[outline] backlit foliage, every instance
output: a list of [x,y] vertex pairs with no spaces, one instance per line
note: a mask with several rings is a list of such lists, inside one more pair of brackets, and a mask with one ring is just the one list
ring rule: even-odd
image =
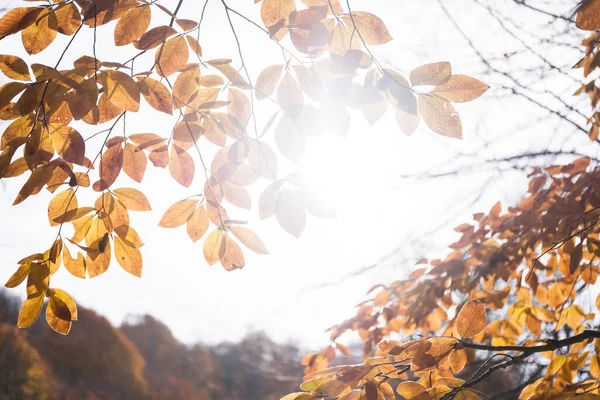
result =
[[[504,369],[512,368],[522,372],[514,388],[506,387],[506,393],[516,392],[520,399],[600,399],[600,332],[597,328],[600,305],[600,296],[595,288],[599,273],[600,241],[599,219],[600,215],[600,167],[591,165],[589,158],[579,158],[568,164],[534,169],[530,176],[528,193],[516,206],[506,207],[497,202],[487,213],[473,213],[473,220],[454,228],[461,237],[449,246],[451,250],[443,259],[421,259],[414,270],[404,279],[371,288],[372,297],[359,305],[355,316],[330,329],[332,343],[321,352],[308,354],[303,361],[306,375],[300,392],[286,396],[281,400],[334,399],[380,400],[397,398],[426,400],[439,399],[482,399],[487,385]],[[345,354],[348,350],[337,341],[346,331],[356,331],[364,344],[364,364],[327,368],[338,352]],[[588,30],[600,30],[600,1],[583,1],[576,19],[577,27]],[[591,76],[599,67],[598,33],[594,33],[583,42],[587,54],[579,63],[586,77]],[[592,79],[575,94],[586,93],[590,97],[593,113],[589,121],[591,140],[597,140],[599,119],[596,111],[599,95],[596,79]],[[528,381],[527,364],[540,368],[540,377]],[[478,366],[465,374],[470,365]]]
[[[28,327],[38,318],[46,297],[50,299],[45,318],[53,329],[66,335],[77,318],[76,304],[66,291],[51,287],[51,277],[61,266],[78,278],[93,278],[106,272],[114,258],[125,271],[139,278],[143,272],[142,239],[130,222],[129,212],[152,210],[144,191],[130,187],[134,182],[143,184],[147,166],[166,169],[175,182],[190,189],[190,197],[177,200],[165,211],[158,226],[169,228],[185,227],[192,242],[203,240],[203,255],[209,265],[220,263],[228,271],[245,267],[243,248],[265,255],[269,252],[259,237],[235,216],[235,208],[252,209],[253,202],[247,188],[256,182],[264,188],[256,206],[261,219],[274,216],[284,230],[299,238],[304,228],[307,214],[329,216],[300,188],[296,174],[284,175],[277,169],[280,155],[296,163],[302,158],[306,140],[326,129],[344,136],[350,127],[350,110],[359,110],[372,125],[390,108],[404,134],[413,134],[421,119],[435,133],[454,138],[462,138],[461,121],[453,104],[473,100],[485,92],[488,86],[473,78],[453,73],[447,61],[417,67],[407,79],[397,71],[381,66],[371,55],[370,46],[383,45],[392,39],[382,19],[368,12],[353,10],[335,0],[264,0],[255,6],[263,25],[252,23],[284,51],[280,64],[266,65],[255,81],[251,81],[243,60],[212,59],[202,51],[200,33],[201,15],[176,16],[183,1],[172,11],[158,1],[134,0],[62,0],[30,4],[9,10],[0,20],[0,39],[16,41],[19,36],[26,51],[32,56],[49,49],[59,34],[74,37],[83,29],[94,29],[94,37],[105,37],[112,30],[114,46],[127,46],[132,58],[123,62],[82,54],[70,67],[61,62],[72,41],[66,45],[56,65],[34,64],[13,55],[0,55],[0,71],[10,80],[0,88],[0,118],[9,122],[0,140],[0,179],[28,175],[14,202],[15,206],[44,189],[55,194],[48,206],[48,221],[57,231],[56,240],[18,262],[18,269],[5,285],[12,288],[26,282],[27,297],[18,318],[18,327]],[[144,101],[156,112],[174,116],[171,132],[135,132],[125,124],[127,114],[139,112]],[[268,100],[276,109],[266,126],[257,126],[255,102]],[[222,1],[224,18],[235,32],[232,15],[253,22]],[[97,135],[104,139],[100,148],[90,148],[88,139]],[[85,192],[98,194],[95,203],[81,202]],[[212,161],[202,156],[218,147]],[[97,45],[113,46],[103,40]]]

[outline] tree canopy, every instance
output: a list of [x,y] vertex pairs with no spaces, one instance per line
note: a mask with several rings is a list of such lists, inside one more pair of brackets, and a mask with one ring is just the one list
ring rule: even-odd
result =
[[[35,64],[13,55],[0,55],[0,69],[9,81],[0,87],[0,118],[9,122],[0,139],[0,179],[28,175],[13,204],[18,204],[45,189],[55,194],[48,206],[48,223],[57,230],[56,239],[18,262],[18,269],[5,285],[12,288],[26,282],[26,298],[18,317],[18,327],[25,328],[37,321],[47,297],[46,320],[53,330],[66,335],[77,318],[76,304],[65,290],[51,286],[51,277],[61,266],[78,278],[93,278],[105,272],[114,258],[127,273],[142,276],[142,239],[130,222],[129,211],[151,211],[150,201],[143,192],[147,166],[165,169],[177,184],[190,188],[189,197],[175,200],[162,214],[159,227],[185,228],[192,242],[203,240],[203,255],[208,265],[221,264],[228,272],[245,267],[243,247],[260,255],[269,253],[263,241],[235,215],[236,208],[257,210],[261,219],[275,217],[283,230],[300,238],[309,214],[324,218],[332,215],[303,186],[300,175],[277,168],[282,157],[296,163],[301,159],[308,139],[326,130],[344,136],[358,113],[372,125],[387,112],[394,113],[400,132],[411,135],[422,121],[435,134],[461,140],[462,124],[454,104],[472,101],[486,92],[489,86],[474,77],[454,73],[449,62],[436,62],[416,67],[406,76],[376,60],[370,48],[393,40],[382,18],[337,0],[258,0],[255,6],[260,23],[221,0],[225,19],[234,36],[238,52],[225,59],[203,55],[201,30],[205,9],[198,7],[199,15],[178,15],[184,0],[167,7],[160,0],[66,0],[13,8],[0,19],[0,40],[14,40],[19,33],[25,51],[32,56],[49,49],[59,33],[74,38],[84,29],[93,30],[92,54],[82,54],[71,66],[60,65],[73,40],[68,41],[54,65]],[[381,400],[399,395],[406,399],[480,399],[480,383],[505,368],[522,368],[521,398],[600,398],[600,332],[595,327],[600,296],[595,307],[582,303],[580,293],[591,291],[598,277],[600,251],[598,170],[585,156],[566,164],[533,169],[526,198],[513,207],[496,206],[454,229],[461,235],[444,259],[422,259],[408,278],[372,287],[373,298],[362,303],[355,316],[331,328],[331,346],[303,358],[306,376],[300,392],[288,395],[284,400],[320,398]],[[264,32],[283,53],[280,64],[265,65],[257,79],[251,80],[233,19]],[[585,40],[586,57],[575,61],[588,81],[574,93],[588,95],[594,110],[598,100],[596,81],[598,33]],[[126,116],[140,112],[172,115],[173,129],[167,134],[131,131]],[[348,353],[348,349],[336,340],[346,331],[356,331],[364,343],[364,364],[329,367],[337,352]],[[578,29],[600,30],[600,1],[582,2],[575,18]],[[96,59],[97,39],[112,31],[114,46],[128,48],[129,60]],[[588,120],[590,140],[598,141],[597,111]],[[477,371],[465,377],[463,369],[482,360]],[[258,207],[247,189],[259,185]],[[269,113],[266,124],[258,124],[258,113]],[[534,374],[526,370],[529,362],[541,368]],[[121,183],[126,179],[140,184],[139,189]],[[93,138],[101,140],[98,147],[89,146]],[[389,339],[395,333],[403,340]]]

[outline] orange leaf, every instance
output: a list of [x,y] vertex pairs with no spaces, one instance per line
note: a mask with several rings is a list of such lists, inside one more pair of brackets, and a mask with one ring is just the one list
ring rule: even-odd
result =
[[115,236],[114,239],[114,244],[115,258],[124,270],[137,277],[141,277],[142,269],[142,257],[139,250],[128,242],[124,240],[119,236]]
[[420,114],[427,126],[433,131],[441,135],[462,140],[462,126],[460,118],[454,107],[450,102],[438,97],[423,95],[419,95],[419,108]]
[[482,331],[485,327],[486,323],[486,313],[484,305],[480,300],[471,300],[464,305],[456,318],[456,329],[460,336],[464,338],[470,338]]
[[114,105],[125,110],[135,112],[139,111],[140,95],[140,90],[134,80],[128,75],[123,72],[115,70],[102,71],[104,72],[100,75],[102,84],[105,90],[104,94],[109,101]]
[[27,64],[20,58],[16,56],[8,55],[0,55],[0,70],[9,78],[16,80],[26,81],[30,81],[31,78]]
[[488,90],[489,86],[478,80],[469,76],[463,75],[452,75],[448,81],[432,89],[430,93],[441,97],[447,100],[457,103],[472,101],[480,96]]
[[188,46],[184,37],[183,36],[179,36],[170,39],[165,42],[157,52],[155,60],[158,74],[164,77],[168,77],[178,70],[188,61],[189,53]]
[[237,239],[248,248],[256,253],[261,254],[268,254],[268,251],[263,243],[256,233],[249,229],[241,226],[233,226],[229,229]]
[[447,62],[439,62],[437,63],[428,64],[415,68],[410,75],[410,80],[413,85],[439,85],[448,81],[452,74],[451,65]]
[[190,186],[193,180],[195,173],[195,163],[188,153],[175,144],[173,144],[170,153],[168,165],[170,174],[177,182],[186,187]]
[[225,237],[224,232],[220,229],[216,229],[209,234],[204,243],[203,247],[203,251],[205,259],[209,265],[213,265],[220,260],[225,253]]

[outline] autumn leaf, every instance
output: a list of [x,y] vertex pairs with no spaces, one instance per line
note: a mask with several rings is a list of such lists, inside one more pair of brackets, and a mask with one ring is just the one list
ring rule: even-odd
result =
[[134,276],[141,277],[142,271],[142,256],[139,250],[128,242],[124,240],[119,236],[115,236],[114,239],[114,251],[116,260],[123,269]]
[[191,217],[187,222],[186,228],[188,235],[193,242],[197,242],[198,240],[202,238],[209,228],[209,218],[205,208],[203,206],[199,206],[193,213]]
[[[280,194],[277,209],[275,213],[277,220],[283,229],[297,238],[300,237],[304,229],[306,222],[306,211],[300,198],[292,192],[284,189]],[[284,206],[278,206],[280,205],[286,205]]]
[[48,208],[48,217],[51,225],[56,226],[74,219],[78,206],[78,202],[73,189],[69,188],[55,196],[50,202]]
[[106,99],[116,106],[127,111],[137,112],[139,108],[140,98],[140,90],[134,80],[128,75],[120,71],[114,70],[105,71],[100,75],[105,92]]
[[27,64],[20,58],[16,56],[8,55],[0,55],[0,70],[9,78],[17,80],[26,81],[30,81],[31,78]]
[[235,237],[243,244],[248,248],[256,253],[261,254],[269,254],[265,246],[259,237],[251,230],[242,226],[233,226],[229,229]]
[[31,55],[40,53],[45,49],[53,42],[57,35],[58,27],[58,22],[55,14],[52,8],[44,8],[39,14],[35,22],[27,26],[22,32],[22,42],[27,53]]
[[115,27],[114,36],[114,41],[116,46],[123,46],[131,43],[140,38],[146,31],[150,23],[151,17],[151,8],[148,4],[144,6],[136,7],[129,10],[120,18]]
[[186,187],[190,186],[193,180],[195,173],[195,163],[188,153],[175,144],[173,144],[170,153],[168,165],[170,174],[177,182]]
[[130,143],[126,143],[123,152],[123,165],[122,169],[130,178],[139,183],[141,183],[147,166],[147,158],[143,151],[136,151],[136,147]]
[[26,299],[21,308],[18,316],[17,325],[18,328],[26,328],[32,325],[36,321],[38,317],[41,312],[44,302],[44,296],[41,294],[35,297]]
[[167,38],[177,33],[175,29],[167,25],[162,26],[154,27],[143,34],[139,39],[134,41],[133,44],[134,47],[139,50],[148,50],[157,47],[161,44],[165,42]]
[[464,75],[457,74],[459,75],[452,75],[449,80],[442,84],[437,86],[430,91],[430,94],[441,97],[447,100],[458,103],[467,102],[474,100],[479,97],[488,90],[489,86],[474,78]]
[[487,318],[485,308],[482,302],[478,300],[471,300],[462,307],[456,318],[456,329],[460,336],[464,338],[470,338],[482,331],[485,327]]
[[171,115],[173,111],[173,104],[171,92],[167,88],[165,85],[158,81],[148,77],[137,77],[139,90],[148,104],[153,108],[157,110]]
[[148,200],[144,194],[138,190],[133,188],[120,188],[112,190],[114,193],[127,209],[134,211],[150,211],[151,207]]
[[160,222],[159,223],[159,227],[170,228],[174,228],[182,225],[187,222],[194,212],[198,203],[198,200],[190,199],[185,199],[187,200],[182,200],[175,203],[167,209]]
[[360,11],[362,12],[354,12],[350,15],[344,15],[344,20],[350,27],[355,26],[367,45],[379,45],[384,44],[392,40],[392,39],[387,28],[381,19],[375,15],[370,13]]
[[123,150],[120,144],[110,147],[102,154],[102,156],[100,163],[100,180],[94,183],[93,188],[96,191],[101,191],[110,187],[115,181],[120,173],[123,163]]
[[272,95],[277,87],[283,70],[283,65],[273,65],[266,68],[261,72],[256,81],[255,86],[255,92],[257,100],[261,100]]
[[462,139],[462,124],[459,115],[451,103],[442,98],[426,95],[420,95],[418,103],[419,105],[419,112],[424,122],[430,129],[439,134],[445,136],[458,139]]
[[220,229],[215,229],[208,235],[204,243],[203,247],[203,251],[206,262],[210,265],[214,265],[216,263],[224,256],[225,252],[225,237],[224,232]]
[[178,70],[188,61],[189,53],[188,46],[184,37],[182,36],[177,36],[166,41],[157,51],[155,60],[157,71],[162,77],[168,77]]
[[437,62],[439,63],[427,64],[414,69],[410,75],[410,80],[413,85],[439,85],[445,83],[451,78],[452,72],[450,63],[446,62]]

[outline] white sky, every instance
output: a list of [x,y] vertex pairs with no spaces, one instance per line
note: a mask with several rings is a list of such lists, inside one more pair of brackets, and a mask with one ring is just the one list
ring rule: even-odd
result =
[[[402,180],[398,177],[455,161],[455,150],[484,157],[517,153],[522,150],[555,147],[565,139],[582,152],[587,139],[580,134],[570,139],[572,128],[549,121],[524,130],[516,128],[537,118],[539,110],[522,100],[495,98],[502,94],[500,80],[491,82],[481,75],[483,66],[433,0],[406,2],[354,0],[353,10],[366,10],[382,16],[395,40],[375,50],[382,62],[405,72],[421,64],[437,61],[451,61],[455,72],[470,74],[493,86],[484,99],[457,107],[463,121],[463,142],[441,138],[422,127],[411,137],[404,136],[396,126],[393,113],[389,112],[371,129],[360,115],[353,115],[351,132],[347,138],[328,137],[312,139],[301,169],[312,177],[314,189],[325,201],[335,204],[337,218],[328,220],[310,217],[301,240],[297,240],[277,226],[275,218],[259,222],[256,206],[258,199],[255,195],[251,214],[228,207],[231,218],[249,218],[249,227],[259,234],[272,254],[260,257],[246,250],[246,269],[229,273],[218,265],[207,267],[202,255],[202,242],[193,245],[183,228],[165,230],[156,226],[167,206],[199,190],[204,183],[199,173],[189,191],[172,180],[166,170],[155,169],[149,164],[142,186],[122,175],[113,187],[136,187],[144,190],[152,205],[153,213],[132,213],[132,224],[145,241],[143,279],[133,278],[113,262],[108,272],[92,280],[82,281],[61,270],[53,278],[52,285],[69,291],[81,305],[97,310],[117,325],[129,315],[149,313],[165,322],[179,338],[187,342],[201,341],[210,343],[238,339],[251,328],[263,329],[276,340],[293,339],[312,349],[328,342],[324,329],[348,317],[371,285],[402,277],[421,256],[443,255],[443,247],[453,239],[452,224],[433,235],[421,235],[447,221],[465,222],[472,212],[487,211],[499,198],[513,204],[526,189],[526,179],[516,173],[497,177],[483,170],[459,179],[426,181]],[[47,249],[56,235],[56,229],[49,227],[45,210],[52,196],[45,191],[12,208],[11,204],[24,181],[23,177],[4,180],[0,198],[0,282],[9,278],[21,257]],[[471,1],[455,0],[444,2],[483,53],[498,56],[520,45],[497,34],[495,22]],[[200,42],[206,59],[225,57],[239,61],[220,1],[210,0]],[[253,82],[267,60],[280,64],[280,51],[260,32],[234,17]],[[170,127],[169,119],[153,113],[127,117],[127,134],[152,132],[167,136]],[[98,30],[98,57],[103,60],[122,61],[129,58],[132,47],[115,50],[111,44],[113,23]],[[82,53],[91,55],[90,30],[82,32],[60,66],[67,67]],[[355,279],[344,279],[349,273],[377,261],[403,243],[399,256]],[[528,82],[559,93],[575,91],[576,87],[569,79]],[[17,35],[0,41],[0,53],[16,54],[26,58]],[[229,0],[230,6],[258,21],[260,8],[249,1]],[[197,20],[203,2],[189,0],[179,15]],[[60,50],[47,50],[32,60],[54,65]],[[573,53],[552,54],[559,65],[572,59]],[[502,140],[496,147],[479,150],[485,141]],[[81,133],[86,137],[100,129],[82,125]],[[492,177],[491,184],[471,208],[483,186]],[[50,49],[62,49],[67,40],[62,37]],[[523,65],[498,63],[501,69],[519,68]],[[263,122],[271,115],[258,108],[258,116]],[[255,184],[257,193],[268,184],[264,179]],[[336,283],[324,289],[317,286],[324,283]],[[23,287],[10,292],[22,296]],[[174,1],[160,3],[173,9]],[[515,17],[527,21],[527,13]],[[554,127],[562,129],[554,136]]]

